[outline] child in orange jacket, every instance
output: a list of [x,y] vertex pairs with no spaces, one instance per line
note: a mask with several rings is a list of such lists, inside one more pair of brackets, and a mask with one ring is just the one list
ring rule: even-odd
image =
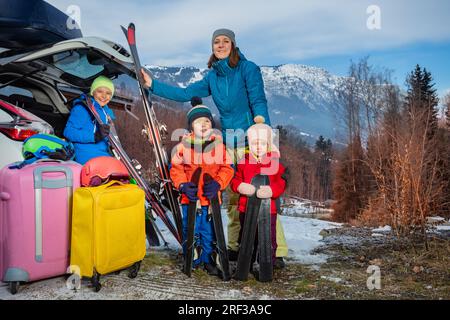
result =
[[[209,274],[220,276],[219,271],[212,257],[215,239],[212,220],[209,216],[208,211],[210,200],[218,194],[220,200],[220,191],[225,189],[229,184],[235,172],[231,166],[231,159],[228,155],[220,132],[213,130],[214,122],[211,112],[205,105],[195,105],[201,103],[201,99],[193,99],[193,108],[187,113],[188,128],[192,131],[183,137],[181,142],[176,146],[172,156],[170,175],[175,187],[183,194],[181,199],[183,218],[183,252],[186,253],[185,240],[186,242],[188,207],[189,202],[195,200],[200,202],[201,208],[197,213],[195,225],[195,246],[199,257],[194,261],[194,268],[202,265]],[[200,167],[202,171],[198,186],[191,182],[192,174]],[[213,179],[205,184],[202,178],[207,172]]]
[[[260,123],[254,125],[248,129],[247,134],[249,149],[249,153],[242,159],[238,162],[235,176],[231,183],[231,189],[235,192],[240,194],[238,205],[238,209],[240,213],[241,230],[239,237],[239,243],[241,242],[243,225],[245,220],[245,214],[248,197],[252,196],[256,193],[257,197],[263,199],[271,199],[270,211],[271,215],[272,262],[275,266],[277,244],[276,240],[277,200],[283,193],[286,187],[285,168],[280,162],[280,152],[273,142],[273,132],[271,127],[265,124]],[[258,190],[251,184],[252,178],[258,174],[267,175],[269,178],[269,186],[261,186]],[[251,262],[255,261],[257,239],[255,239],[255,246]]]

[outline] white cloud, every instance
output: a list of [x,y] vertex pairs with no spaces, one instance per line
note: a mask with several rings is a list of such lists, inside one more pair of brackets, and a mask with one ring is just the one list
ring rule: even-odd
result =
[[[122,0],[97,1],[87,0],[47,0],[58,8],[64,10],[70,5],[78,5],[81,9],[81,22],[84,35],[97,35],[125,44],[124,38],[119,26],[133,21],[137,27],[138,45],[144,62],[154,64],[177,65],[195,65],[204,67],[211,51],[210,47],[211,35],[216,28],[227,27],[232,29],[236,32],[238,44],[246,55],[260,64],[269,64],[275,61],[286,62],[337,54],[344,54],[362,50],[373,50],[390,48],[423,41],[436,42],[450,40],[450,26],[448,19],[450,4],[448,0],[411,1],[403,0],[390,1],[386,0],[349,0],[345,1],[279,0],[275,1],[245,0],[212,1],[200,0],[142,1]],[[371,31],[366,28],[367,6],[377,4],[381,9],[381,31]]]

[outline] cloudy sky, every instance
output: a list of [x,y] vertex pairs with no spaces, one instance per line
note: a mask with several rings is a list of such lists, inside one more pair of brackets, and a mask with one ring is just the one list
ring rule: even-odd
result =
[[[399,84],[403,84],[407,73],[418,63],[432,72],[440,95],[450,90],[450,24],[448,16],[450,12],[450,0],[430,0],[426,1],[410,0],[343,0],[339,1],[289,0],[264,1],[258,0],[97,0],[46,0],[56,7],[69,13],[79,12],[80,21],[83,34],[101,36],[125,45],[125,40],[119,26],[132,22],[136,23],[138,46],[143,63],[154,65],[177,66],[195,66],[204,68],[211,52],[211,34],[216,28],[226,27],[235,31],[238,45],[247,57],[260,65],[276,65],[288,63],[298,63],[322,67],[337,75],[345,75],[350,61],[369,55],[372,64],[396,70],[393,76]],[[380,29],[368,29],[368,19],[374,27],[379,22]],[[379,16],[371,9],[374,5],[380,9]]]

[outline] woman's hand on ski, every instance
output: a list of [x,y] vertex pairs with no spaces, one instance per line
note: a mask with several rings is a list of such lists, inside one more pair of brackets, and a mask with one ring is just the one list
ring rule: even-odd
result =
[[272,190],[270,186],[262,186],[258,189],[257,193],[257,197],[261,199],[266,199],[271,198],[273,194]]
[[151,88],[152,84],[152,79],[148,72],[146,72],[142,67],[141,72],[141,74],[144,80],[144,85],[146,89]]
[[238,187],[237,191],[241,194],[249,197],[253,195],[256,191],[255,187],[251,184],[245,183],[241,183]]

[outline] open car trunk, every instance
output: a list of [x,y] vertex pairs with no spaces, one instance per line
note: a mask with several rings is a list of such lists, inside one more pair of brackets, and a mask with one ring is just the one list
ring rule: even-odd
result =
[[[19,89],[7,95],[0,92],[0,98],[8,102],[23,108],[45,120],[53,126],[57,135],[62,135],[71,107],[71,101],[84,92],[88,92],[93,80],[100,75],[113,79],[121,75],[135,76],[131,60],[127,51],[119,45],[104,39],[93,37],[89,37],[60,42],[54,45],[46,46],[38,50],[26,49],[15,50],[13,49],[0,52],[0,88],[4,86],[5,91],[9,87]],[[115,96],[109,105],[116,109],[122,109],[127,105],[131,105],[133,101]]]

